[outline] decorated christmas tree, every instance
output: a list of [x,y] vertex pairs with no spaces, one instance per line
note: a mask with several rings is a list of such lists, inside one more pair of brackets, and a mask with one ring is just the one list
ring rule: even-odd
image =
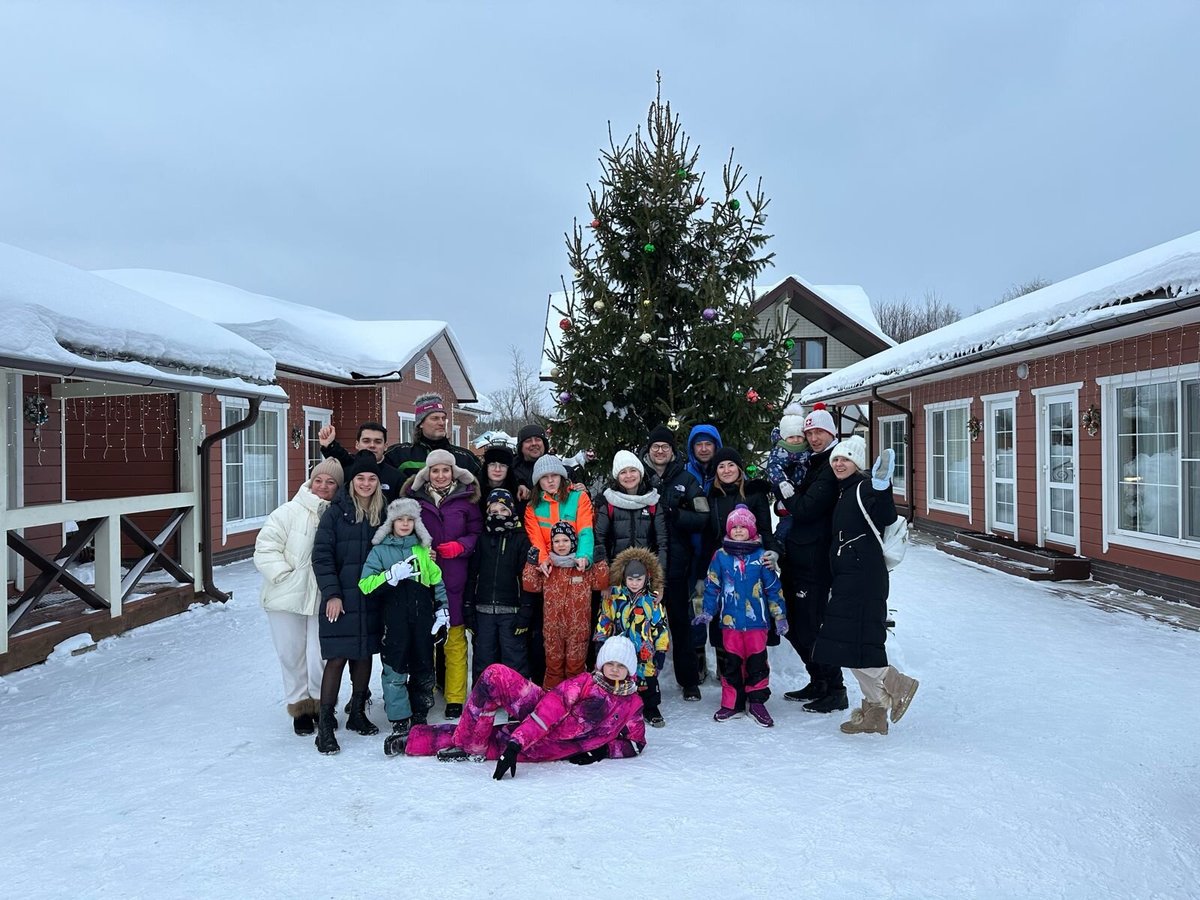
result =
[[572,278],[553,310],[549,347],[557,405],[551,423],[555,445],[565,449],[591,448],[605,461],[618,449],[636,449],[652,427],[661,423],[681,432],[702,421],[716,424],[728,444],[741,450],[749,462],[766,450],[770,431],[790,393],[790,339],[777,321],[761,327],[753,310],[755,278],[770,264],[765,227],[767,202],[759,182],[752,191],[746,188],[747,176],[729,154],[716,191],[707,191],[698,155],[660,92],[650,107],[645,126],[618,145],[610,136],[610,149],[602,153],[599,189],[590,187],[590,219],[566,236]]

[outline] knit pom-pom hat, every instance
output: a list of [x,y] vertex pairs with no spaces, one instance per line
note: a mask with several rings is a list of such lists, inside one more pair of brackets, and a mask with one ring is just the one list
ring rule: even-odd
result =
[[781,438],[786,438],[792,436],[803,435],[805,428],[805,416],[802,405],[793,402],[786,407],[780,421],[779,428]]
[[837,429],[832,416],[826,408],[824,403],[817,402],[814,406],[812,412],[805,418],[803,428],[805,432],[815,429],[824,430],[834,437],[837,437]]
[[754,515],[745,504],[738,504],[730,513],[726,520],[726,537],[730,536],[733,529],[739,526],[746,528],[749,533],[749,541],[757,540],[758,536],[757,525]]

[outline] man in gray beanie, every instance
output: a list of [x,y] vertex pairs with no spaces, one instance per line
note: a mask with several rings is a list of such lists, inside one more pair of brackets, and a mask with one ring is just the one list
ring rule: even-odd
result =
[[400,471],[402,481],[425,467],[427,454],[434,449],[445,449],[454,456],[456,465],[468,471],[477,478],[482,474],[478,458],[466,448],[452,445],[447,438],[448,428],[447,407],[441,395],[436,393],[426,393],[417,397],[414,403],[414,417],[416,424],[414,440],[411,444],[396,444],[389,448],[384,457],[386,461]]

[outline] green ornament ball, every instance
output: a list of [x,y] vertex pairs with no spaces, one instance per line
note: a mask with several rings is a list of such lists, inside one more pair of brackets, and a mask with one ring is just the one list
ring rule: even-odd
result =
[[654,243],[646,243],[643,248],[646,253],[653,253],[656,249]]
[[732,199],[729,203],[730,208],[736,211],[740,208],[740,201],[736,199]]
[[735,330],[731,336],[733,341],[737,343],[741,343],[744,339],[744,333],[740,330]]
[[759,471],[758,466],[751,464],[746,467],[746,473],[749,477],[753,478],[757,476]]
[[688,173],[686,169],[681,166],[675,173],[678,178],[683,179],[687,177]]
[[789,337],[785,342],[785,346],[788,350],[792,350],[795,345],[795,341]]

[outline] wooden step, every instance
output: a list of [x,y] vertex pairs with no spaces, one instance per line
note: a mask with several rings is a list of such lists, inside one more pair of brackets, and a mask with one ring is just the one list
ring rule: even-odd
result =
[[1054,580],[1088,580],[1091,576],[1089,559],[1047,548],[1033,546],[1015,542],[1006,537],[975,532],[957,532],[953,540],[957,543],[984,554],[990,554],[1038,569],[1050,569],[1054,574]]
[[1020,577],[1035,581],[1059,580],[1052,568],[1034,565],[1002,556],[998,553],[979,550],[956,541],[943,541],[936,544],[937,549],[959,558],[970,561]]

